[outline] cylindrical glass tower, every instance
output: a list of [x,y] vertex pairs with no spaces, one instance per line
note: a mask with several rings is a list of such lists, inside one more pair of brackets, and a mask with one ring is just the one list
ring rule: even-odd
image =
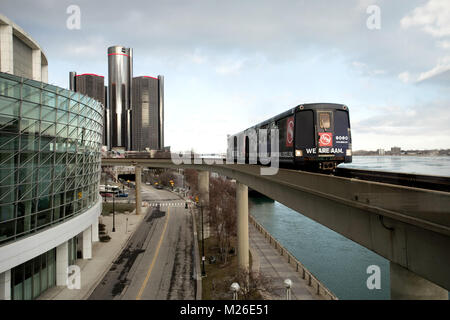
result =
[[108,57],[109,97],[109,113],[111,133],[111,148],[116,147],[122,147],[126,150],[131,150],[131,105],[132,61],[132,49],[121,46],[113,46],[108,48]]

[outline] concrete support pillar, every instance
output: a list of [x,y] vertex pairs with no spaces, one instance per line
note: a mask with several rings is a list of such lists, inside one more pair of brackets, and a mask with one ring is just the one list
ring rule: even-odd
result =
[[[203,213],[203,230],[204,236],[203,234],[204,239],[209,238],[210,234],[210,226],[208,217],[209,217],[208,211],[209,203],[209,171],[198,171],[198,187],[200,194],[200,199],[202,207]],[[201,233],[199,233],[201,239]]]
[[92,242],[98,242],[99,240],[99,224],[98,217],[92,225],[91,224],[92,234]]
[[237,230],[238,246],[237,250],[238,256],[238,267],[249,269],[249,239],[248,216],[248,187],[245,185],[238,182],[236,184],[236,193],[237,215]]
[[57,247],[56,250],[56,285],[59,286],[65,286],[67,285],[68,275],[68,243],[67,241]]
[[8,270],[0,274],[0,300],[11,300],[11,270]]
[[12,27],[9,25],[0,25],[0,53],[1,51],[0,58],[0,72],[4,72],[8,73],[13,74],[14,70],[13,65],[13,36]]
[[38,49],[33,49],[32,52],[32,79],[37,81],[41,81],[42,79],[42,75],[41,56],[41,51]]
[[198,174],[198,186],[200,194],[200,200],[202,201],[202,205],[205,206],[209,206],[209,172],[207,171],[199,171]]
[[49,65],[45,64],[41,66],[41,81],[45,83],[48,83],[48,66]]
[[92,237],[91,226],[90,226],[82,232],[82,259],[91,259],[92,257]]
[[141,180],[142,168],[139,166],[135,166],[135,179],[136,187],[135,191],[136,195],[135,197],[136,201],[136,213],[137,215],[141,214],[141,205],[142,207],[141,198]]
[[401,266],[390,261],[390,276],[391,300],[449,300],[448,291],[421,277]]

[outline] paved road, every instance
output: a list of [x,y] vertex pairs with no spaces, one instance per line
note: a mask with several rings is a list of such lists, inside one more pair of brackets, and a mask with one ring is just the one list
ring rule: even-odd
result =
[[[152,202],[160,200],[163,201],[176,200],[180,200],[179,196],[167,190],[163,189],[157,189],[151,186],[147,185],[143,183],[141,186],[142,190],[141,191],[141,200],[144,201]],[[117,202],[135,202],[135,190],[131,188],[125,187],[125,193],[128,193],[128,197],[116,197],[115,200]],[[106,198],[107,202],[112,202],[112,198]],[[120,190],[123,191],[122,187]]]
[[148,186],[143,187],[142,192],[154,201],[177,204],[179,206],[162,206],[158,208],[149,207],[143,222],[135,232],[126,247],[89,299],[128,299],[132,300],[139,299],[159,299],[163,300],[172,299],[195,299],[195,287],[196,283],[193,278],[194,251],[192,217],[188,210],[181,206],[179,197],[165,190],[158,190]]

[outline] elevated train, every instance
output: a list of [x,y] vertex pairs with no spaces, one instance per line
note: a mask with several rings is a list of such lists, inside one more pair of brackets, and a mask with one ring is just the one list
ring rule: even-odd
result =
[[[234,135],[229,136],[229,154],[234,160],[245,159],[245,163],[250,163],[252,154],[257,154],[257,164],[265,163],[260,159],[261,143],[267,143],[267,151],[270,157],[271,152],[276,152],[271,144],[272,139],[270,135],[271,129],[278,129],[279,163],[281,167],[291,167],[301,169],[334,171],[338,164],[352,162],[352,154],[351,133],[348,107],[342,104],[322,103],[312,103],[299,105],[243,131]],[[259,136],[263,133],[258,129],[267,129],[266,139]],[[257,137],[251,134],[256,131]]]

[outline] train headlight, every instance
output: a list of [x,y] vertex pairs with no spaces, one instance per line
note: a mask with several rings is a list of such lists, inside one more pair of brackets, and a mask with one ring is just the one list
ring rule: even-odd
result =
[[302,150],[296,150],[295,152],[295,156],[298,157],[302,157],[303,155],[303,154]]
[[346,152],[346,156],[352,156],[352,150],[351,149],[347,149]]

